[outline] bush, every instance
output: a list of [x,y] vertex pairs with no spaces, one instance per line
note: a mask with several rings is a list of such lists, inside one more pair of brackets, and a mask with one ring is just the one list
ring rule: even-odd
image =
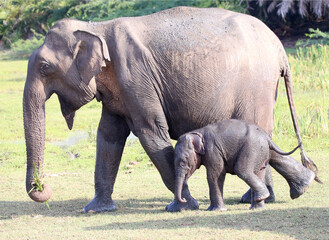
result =
[[28,58],[33,52],[35,50],[43,44],[44,40],[44,36],[33,31],[34,32],[34,36],[30,39],[24,40],[20,39],[13,43],[11,47],[11,50],[8,56],[9,58],[14,59],[21,59]]
[[116,0],[96,0],[94,1],[90,1],[89,3],[77,5],[73,7],[68,11],[67,16],[79,19],[86,20],[97,21],[101,21],[113,19],[119,17],[128,17],[145,15],[154,13],[159,11],[177,6],[191,6],[204,8],[209,7],[219,7],[227,9],[235,10],[240,12],[245,11],[245,5],[240,1],[236,1],[232,0],[228,1],[210,0],[179,0],[163,1],[151,0],[147,1],[143,0],[120,1]]
[[316,44],[308,47],[301,47],[297,49],[297,55],[290,55],[289,58],[292,70],[292,75],[294,78],[294,86],[299,89],[304,90],[312,90],[310,89],[319,90],[329,90],[329,69],[324,66],[329,66],[329,46],[327,45]]
[[59,0],[55,1],[49,0],[6,0],[0,6],[0,38],[5,46],[6,47],[12,47],[13,43],[19,40],[24,40],[32,38],[37,33],[45,35],[54,22],[64,17],[69,8],[74,4],[76,4],[81,1],[71,0]]
[[[67,17],[83,20],[96,21],[101,21],[108,20],[120,17],[124,17],[139,16],[153,13],[176,6],[214,7],[219,7],[237,11],[246,11],[245,2],[233,0],[219,1],[221,0],[172,0],[170,1],[144,0],[58,0],[54,1],[50,0],[8,0],[0,5],[0,39],[6,47],[12,47],[16,48],[19,52],[24,52],[21,45],[29,45],[30,42],[27,43],[21,40],[32,39],[31,43],[36,42],[33,38],[36,33],[45,35],[49,29],[54,23],[60,19]],[[15,46],[12,43],[19,41]],[[38,41],[41,38],[36,37]]]
[[308,38],[308,39],[299,40],[296,45],[298,47],[303,47],[312,45],[317,44],[324,45],[328,45],[329,43],[329,32],[323,32],[318,29],[315,30],[315,29],[310,28],[309,31],[311,33],[305,34]]

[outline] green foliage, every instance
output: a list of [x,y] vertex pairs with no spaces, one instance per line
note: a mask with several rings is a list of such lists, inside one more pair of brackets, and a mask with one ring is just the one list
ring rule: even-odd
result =
[[324,32],[318,29],[314,29],[310,28],[309,31],[310,33],[305,34],[308,38],[309,39],[304,39],[297,41],[296,46],[299,47],[303,47],[312,45],[316,44],[325,45],[329,45],[329,32]]
[[[45,35],[49,29],[58,20],[67,17],[83,20],[96,21],[101,21],[108,20],[120,17],[124,17],[139,16],[154,13],[159,11],[177,6],[212,7],[219,7],[237,11],[246,11],[245,3],[241,1],[231,0],[222,1],[218,0],[156,0],[96,0],[92,1],[80,0],[58,0],[54,1],[50,0],[7,0],[1,5],[0,14],[0,38],[7,47],[24,48],[17,45],[27,44],[23,40],[35,37],[40,41],[40,37],[35,34]],[[12,44],[19,41],[14,47]],[[21,52],[22,48],[17,50]]]
[[328,43],[329,41],[329,33],[327,32],[323,32],[318,29],[315,30],[311,28],[309,29],[310,33],[305,35],[309,37],[309,38],[314,39],[314,38],[324,40],[324,42],[319,42],[322,43]]
[[[329,137],[329,119],[328,114],[329,106],[328,99],[329,95],[327,90],[311,90],[311,89],[306,92],[301,93],[300,89],[296,87],[295,96],[294,96],[297,107],[297,113],[299,128],[303,139],[324,139]],[[296,135],[293,127],[287,100],[286,94],[284,91],[280,91],[276,105],[274,113],[275,113],[274,124],[274,136],[280,136],[284,138],[290,137],[288,138],[294,139]],[[285,88],[284,83],[280,83],[279,89],[284,90]]]
[[307,47],[303,47],[297,48],[296,55],[292,55],[288,56],[291,66],[294,85],[303,90],[318,89],[329,90],[329,69],[323,66],[328,66],[329,62],[329,45],[323,45],[318,44]]
[[[328,101],[329,95],[329,68],[325,67],[329,65],[329,45],[314,44],[307,47],[298,47],[295,54],[289,54],[288,57],[290,64],[294,90],[295,94],[295,102],[301,103],[303,107],[297,108],[298,121],[300,130],[303,138],[318,138],[329,137],[329,114],[328,116],[329,105]],[[286,95],[283,91],[279,95],[275,110],[274,133],[280,135],[288,135],[291,137],[295,137],[295,133],[291,121]],[[279,89],[285,89],[283,83],[280,83]]]
[[34,171],[33,176],[34,184],[33,188],[27,193],[31,193],[34,190],[42,192],[43,191],[43,187],[39,176],[39,172],[37,168],[36,167],[35,163],[33,162],[34,167]]
[[31,30],[34,35],[32,38],[26,40],[20,39],[13,43],[11,47],[11,51],[8,53],[8,57],[12,59],[21,59],[28,58],[32,53],[35,50],[43,44],[44,40],[45,37],[43,35],[36,32],[32,29]]
[[300,116],[299,121],[300,123],[301,133],[303,136],[312,138],[326,135],[329,136],[329,130],[328,107],[328,99],[329,95],[323,94],[320,99],[319,97],[320,102],[315,102],[314,100],[310,101],[310,103],[306,108],[306,112]]
[[[33,163],[34,167],[34,171],[33,176],[34,184],[30,191],[27,193],[30,194],[33,190],[42,192],[43,191],[43,187],[39,174],[39,172],[34,162]],[[46,206],[47,206],[49,210],[50,208],[48,202],[49,201],[45,201]]]
[[257,3],[261,7],[263,11],[265,11],[269,13],[274,12],[284,20],[288,14],[299,15],[304,18],[305,17],[309,17],[309,15],[314,15],[318,19],[325,18],[328,16],[326,15],[328,8],[328,2],[325,0],[302,0],[296,1],[274,0],[266,0],[268,1],[261,0],[257,1],[251,0],[245,0],[250,4],[252,2]]
[[0,19],[0,37],[6,46],[8,47],[18,40],[31,38],[35,33],[33,29],[38,33],[44,35],[56,20],[63,18],[70,7],[78,1],[70,0],[58,0],[54,1],[50,0],[7,0],[2,4],[0,12],[1,12],[0,16],[3,16],[3,19]]
[[241,5],[241,1],[235,1],[203,0],[172,0],[168,1],[148,0],[150,1],[140,0],[123,1],[115,0],[98,0],[92,1],[86,4],[82,4],[72,7],[68,12],[66,16],[84,20],[101,21],[113,19],[119,17],[126,17],[146,15],[177,6],[190,6],[206,8],[207,7],[219,7],[239,11],[245,10],[244,5]]

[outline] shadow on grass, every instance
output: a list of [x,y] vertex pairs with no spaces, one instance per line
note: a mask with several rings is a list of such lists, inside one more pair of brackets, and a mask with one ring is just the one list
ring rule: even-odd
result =
[[[49,201],[50,210],[47,208],[46,204],[33,202],[32,200],[22,201],[0,201],[0,220],[10,219],[14,216],[31,215],[39,215],[56,217],[77,216],[89,216],[91,215],[82,212],[83,207],[92,199],[71,199],[73,200],[59,201]],[[164,213],[166,205],[172,202],[173,198],[150,198],[148,199],[136,199],[114,200],[118,210],[110,213],[108,212],[102,214],[114,214],[118,215],[131,214],[155,214]],[[225,201],[226,206],[239,204],[239,198],[227,198]],[[202,199],[198,201],[200,205],[209,205],[210,203],[208,199]],[[245,204],[247,209],[249,208],[249,204]]]
[[[31,200],[23,201],[0,201],[0,220],[13,219],[11,218],[15,216],[30,215],[39,215],[56,217],[77,216],[87,216],[94,215],[91,213],[84,213],[82,210],[84,207],[91,199],[72,199],[74,200],[58,201],[48,201],[50,208],[49,210],[45,203],[36,203]],[[154,213],[161,213],[165,212],[165,206],[170,203],[173,199],[161,198],[153,198],[149,199],[137,199],[115,200],[115,203],[119,211],[100,213],[103,214],[117,214],[119,215],[135,213],[139,214]]]
[[327,239],[329,232],[328,228],[329,210],[328,208],[298,208],[294,209],[265,210],[257,211],[242,211],[242,213],[231,213],[227,212],[223,213],[217,212],[212,212],[189,214],[189,216],[177,217],[184,214],[180,213],[173,213],[173,217],[162,218],[158,220],[141,221],[113,222],[109,224],[83,228],[88,231],[99,230],[122,230],[163,229],[175,229],[186,228],[187,230],[193,228],[202,228],[218,230],[219,229],[225,229],[246,230],[262,232],[269,232],[288,235],[297,239]]
[[72,216],[76,216],[80,215],[84,206],[88,201],[87,199],[73,199],[75,200],[59,201],[48,201],[50,208],[49,210],[45,203],[38,203],[31,200],[21,201],[0,201],[0,220],[10,219],[17,216],[28,215],[39,215],[59,217]]
[[[165,213],[165,206],[170,203],[173,199],[165,198],[150,198],[148,199],[136,199],[116,200],[118,211],[109,213],[101,213],[114,215],[139,214],[144,215],[149,213],[152,220],[141,221],[139,220],[129,220],[113,222],[109,224],[101,224],[97,226],[85,227],[85,231],[121,230],[164,229],[196,228],[223,229],[234,229],[239,230],[262,231],[283,234],[300,239],[322,239],[329,234],[328,230],[329,208],[304,208],[252,211],[247,210],[249,205],[245,203],[246,209],[237,214],[237,211],[217,212],[196,211],[187,213],[175,213],[169,214]],[[82,213],[82,208],[88,203],[90,199],[75,199],[64,201],[49,201],[50,210],[43,204],[37,203],[30,201],[0,201],[0,221],[9,221],[19,216],[36,216],[40,215],[54,217],[83,217],[88,218],[96,215],[90,214]],[[235,198],[229,198],[225,201],[227,205],[237,205],[239,199]],[[198,202],[204,205],[208,205],[209,201],[205,198]],[[156,219],[152,219],[154,215],[158,215]]]

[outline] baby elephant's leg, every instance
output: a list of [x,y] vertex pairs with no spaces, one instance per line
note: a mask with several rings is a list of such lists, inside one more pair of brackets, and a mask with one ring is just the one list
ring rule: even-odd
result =
[[[266,199],[270,194],[267,188],[262,179],[265,173],[265,168],[260,166],[261,159],[265,159],[264,152],[257,151],[246,143],[240,153],[236,161],[236,164],[234,169],[236,174],[249,185],[253,192],[252,204],[251,208],[260,208],[264,207],[264,203],[261,202]],[[254,200],[257,203],[253,203]],[[254,173],[256,172],[259,176]]]
[[220,170],[216,169],[214,168],[216,167],[207,167],[207,182],[208,180],[210,199],[211,203],[207,210],[212,211],[225,211],[226,209],[223,199],[223,187],[226,173],[223,167],[220,167]]
[[314,179],[315,175],[313,172],[305,167],[299,162],[290,156],[283,156],[279,154],[272,151],[271,156],[270,165],[284,177],[288,183],[290,187],[290,195],[292,199],[298,198],[300,196],[305,192]]
[[[251,204],[250,209],[261,209],[265,207],[265,202],[266,201],[257,199],[257,197],[255,191],[251,189]],[[264,181],[266,172],[266,166],[265,166],[256,174],[257,176],[261,181],[265,183]]]

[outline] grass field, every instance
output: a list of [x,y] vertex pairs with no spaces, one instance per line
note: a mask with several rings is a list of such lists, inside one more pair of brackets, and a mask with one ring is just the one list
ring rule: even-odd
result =
[[[329,153],[328,109],[329,85],[329,52],[327,46],[319,49],[302,50],[289,57],[294,80],[296,107],[306,149],[310,157],[317,163],[324,185],[313,183],[304,195],[294,201],[289,198],[289,189],[284,179],[273,170],[273,174],[277,203],[266,204],[266,209],[259,211],[248,211],[249,204],[238,204],[239,199],[248,188],[246,184],[235,176],[228,175],[225,185],[224,198],[228,212],[209,212],[205,211],[209,204],[208,189],[204,167],[196,172],[189,181],[191,193],[199,202],[201,210],[176,213],[168,213],[164,211],[165,206],[172,201],[173,196],[164,186],[157,171],[141,147],[137,139],[131,138],[127,143],[118,175],[113,196],[118,208],[117,212],[97,214],[85,214],[80,211],[92,198],[94,193],[93,180],[96,145],[95,141],[97,124],[100,117],[101,105],[94,100],[77,112],[73,130],[69,131],[61,114],[57,97],[53,96],[46,104],[46,126],[45,175],[44,182],[50,184],[54,194],[49,202],[50,210],[45,205],[32,202],[25,191],[25,178],[26,158],[22,114],[22,96],[28,61],[0,61],[0,239],[202,239],[329,239],[329,193],[328,189],[329,175],[328,157]],[[283,83],[281,83],[275,114],[275,124],[274,141],[285,150],[290,150],[296,143]],[[299,160],[299,154],[294,153],[295,158]]]

